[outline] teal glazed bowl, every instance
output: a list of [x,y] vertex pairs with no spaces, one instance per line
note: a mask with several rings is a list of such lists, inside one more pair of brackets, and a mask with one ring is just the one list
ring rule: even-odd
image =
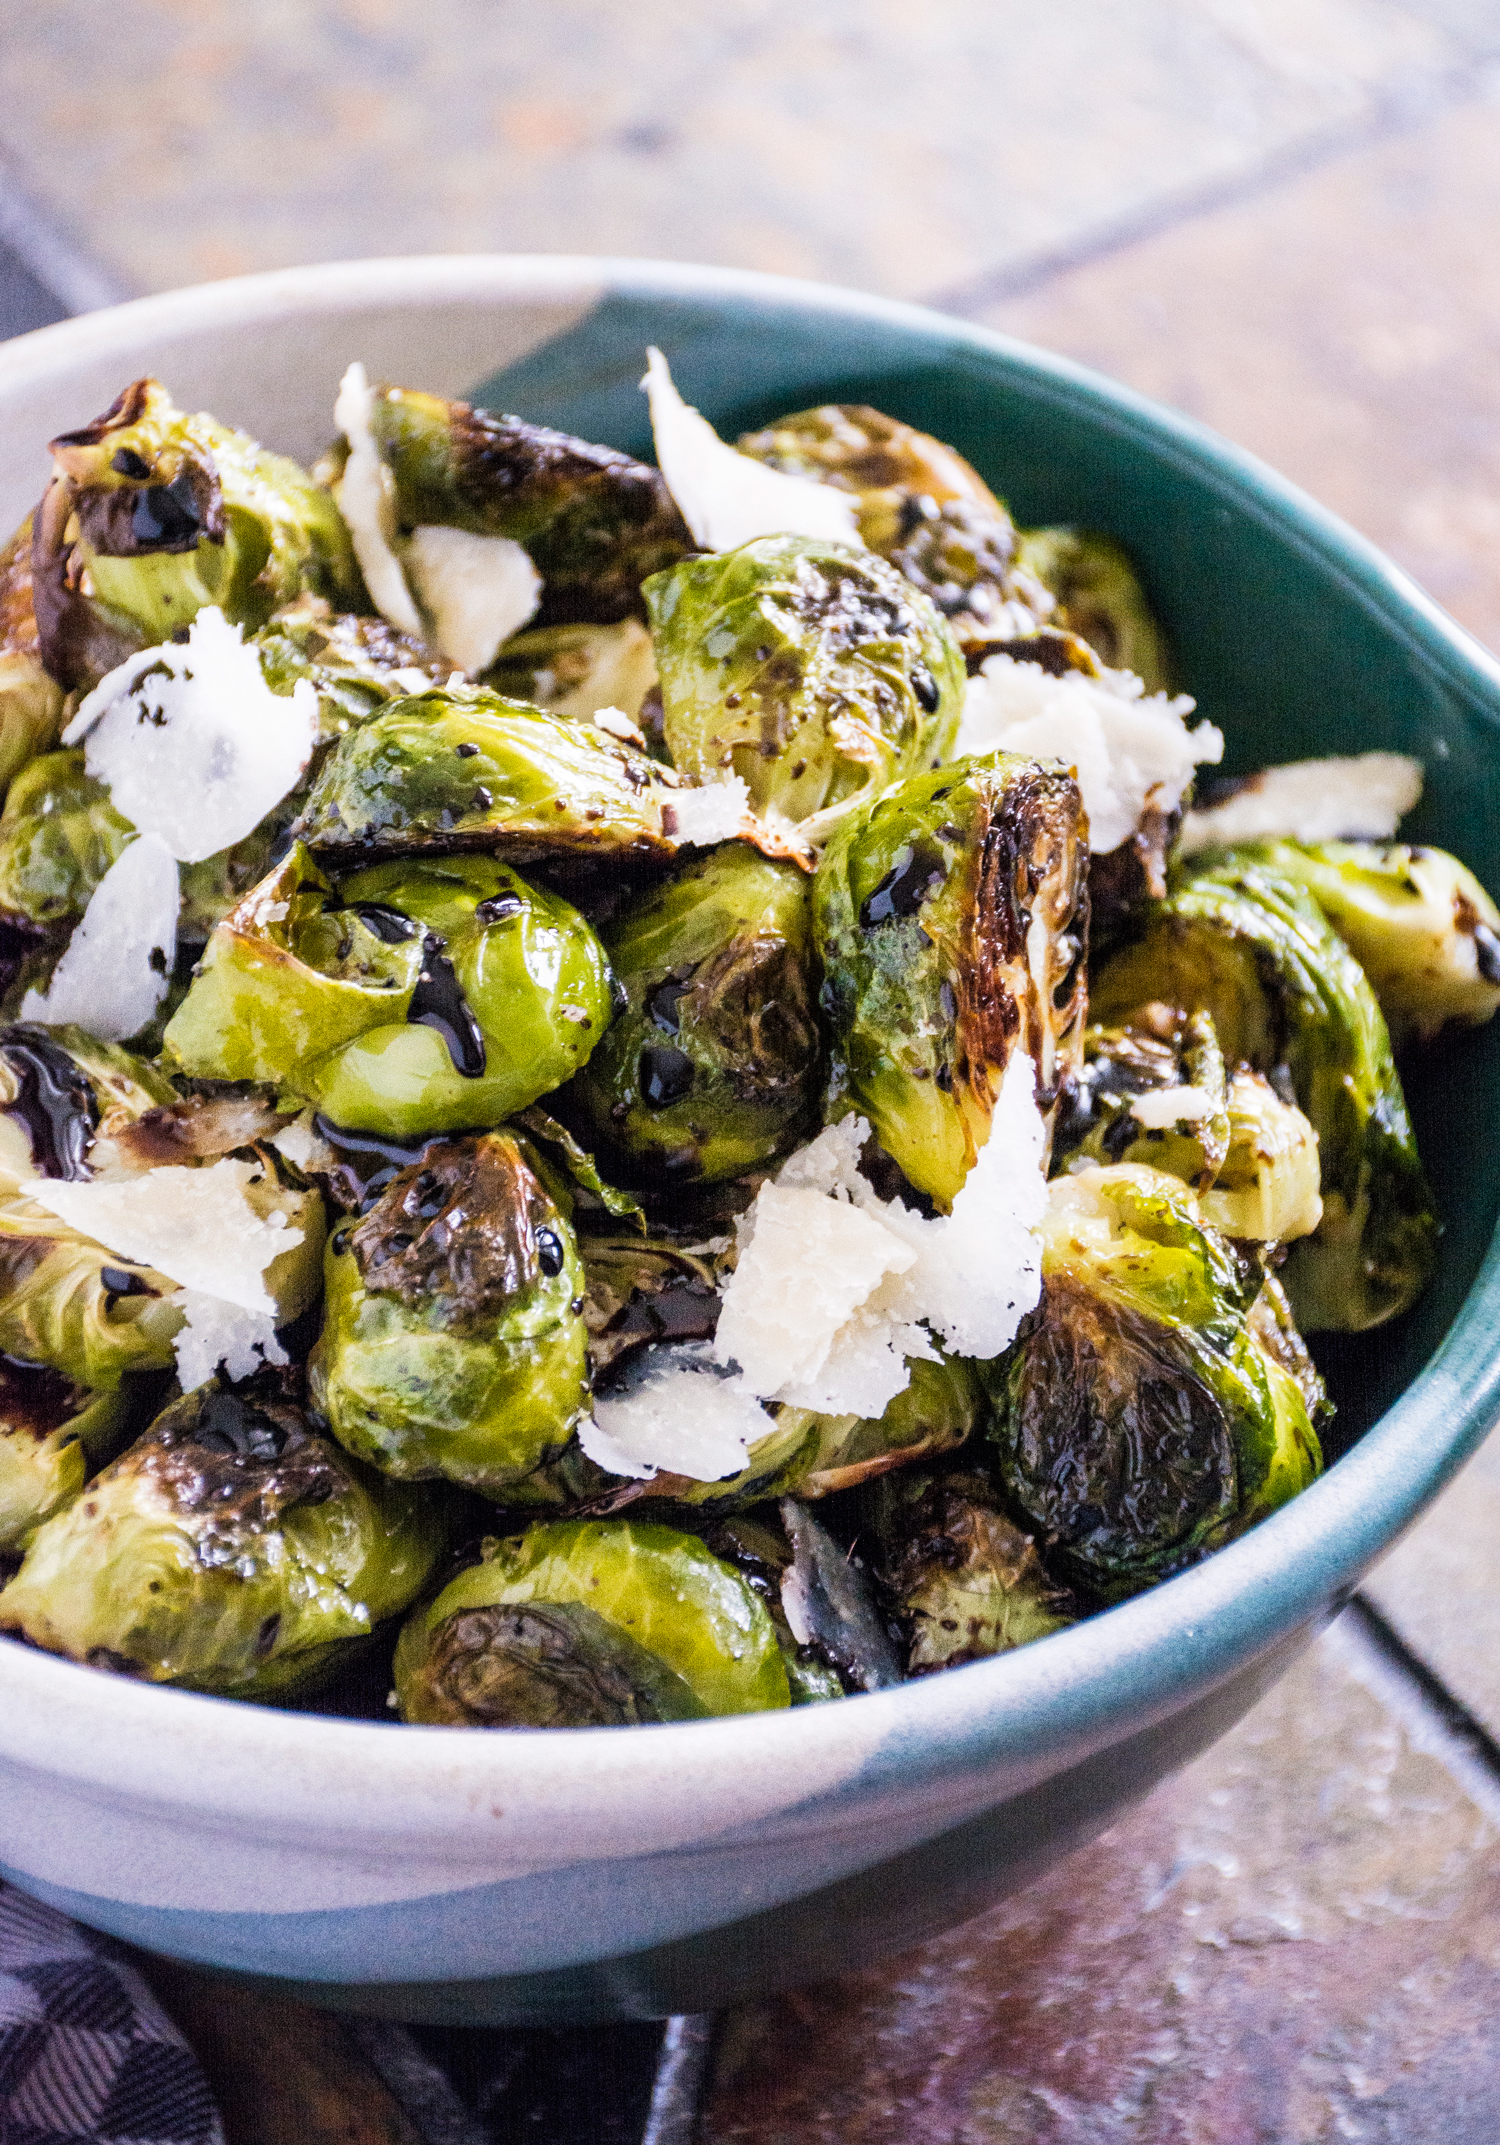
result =
[[[653,1728],[486,1733],[274,1711],[127,1682],[0,1641],[0,1868],[17,1885],[93,1925],[161,1953],[298,1986],[323,2001],[415,2020],[540,2021],[701,2011],[767,1986],[848,1970],[972,1915],[1092,1833],[1221,1733],[1261,1695],[1478,1444],[1500,1413],[1500,1275],[1492,1243],[1500,1194],[1499,1025],[1449,1044],[1412,1072],[1412,1102],[1446,1225],[1439,1276],[1414,1314],[1326,1358],[1341,1406],[1336,1463],[1310,1491],[1247,1538],[1148,1595],[1016,1654],[833,1706]],[[619,261],[465,257],[295,270],[149,299],[35,333],[0,350],[0,512],[13,527],[41,492],[47,438],[91,418],[140,372],[303,458],[324,445],[343,366],[473,399],[631,450],[650,450],[639,378],[647,342],[664,347],[685,393],[728,433],[823,399],[870,402],[954,442],[1028,522],[1076,520],[1125,541],[1172,636],[1183,681],[1227,736],[1231,766],[1386,746],[1420,755],[1428,780],[1414,835],[1455,849],[1500,893],[1500,667],[1371,547],[1264,467],[1195,426],[1061,360],[926,312],[774,278]]]

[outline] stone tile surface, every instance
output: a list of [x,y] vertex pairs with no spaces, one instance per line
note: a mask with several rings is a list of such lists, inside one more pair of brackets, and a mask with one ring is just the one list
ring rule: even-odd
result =
[[1500,81],[1487,91],[1369,149],[1337,159],[1256,199],[1193,219],[988,311],[992,323],[1094,365],[1213,425],[1271,462],[1380,543],[1470,628],[1500,647]]
[[1488,0],[1076,0],[1050,11],[1015,0],[809,0],[795,11],[759,0],[708,10],[676,0],[622,10],[587,0],[529,9],[509,0],[451,0],[437,13],[386,0],[35,0],[0,41],[0,137],[29,181],[133,284],[150,289],[287,262],[406,251],[498,248],[645,253],[785,270],[912,296],[1082,239],[1119,219],[1253,176],[1268,160],[1369,126],[1392,101],[1439,93],[1500,38]]
[[1218,1748],[1156,1791],[1131,1817],[1012,1901],[888,1965],[734,2013],[722,2043],[702,2145],[1278,2145],[1491,2145],[1500,2132],[1500,1833],[1450,1772],[1357,1630],[1342,1622]]

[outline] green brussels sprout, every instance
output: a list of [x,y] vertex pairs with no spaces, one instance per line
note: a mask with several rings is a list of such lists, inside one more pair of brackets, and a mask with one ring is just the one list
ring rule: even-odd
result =
[[600,710],[614,708],[635,721],[647,694],[658,680],[650,635],[638,619],[631,617],[609,624],[575,624],[522,632],[506,642],[481,681],[492,691],[566,718],[587,720]]
[[116,1045],[100,1042],[77,1026],[12,1023],[0,1028],[0,1173],[14,1181],[34,1177],[77,1179],[91,1176],[101,1161],[118,1159],[118,1136],[150,1113],[178,1103],[174,1089],[155,1069]]
[[134,651],[168,640],[209,604],[252,631],[306,589],[350,610],[362,609],[363,589],[346,529],[331,497],[297,465],[203,414],[192,416],[177,410],[160,382],[145,377],[133,383],[98,420],[51,442],[55,474],[37,512],[32,551],[34,603],[42,661],[52,677],[68,689],[90,685]]
[[927,599],[874,554],[829,542],[787,535],[760,539],[727,554],[690,559],[651,580],[644,588],[660,671],[665,741],[674,766],[691,781],[709,784],[731,773],[745,779],[753,809],[802,823],[804,833],[820,832],[853,806],[947,755],[956,731],[965,687],[964,661],[949,628]]
[[1052,622],[1081,637],[1109,668],[1132,671],[1144,680],[1148,694],[1170,689],[1171,671],[1164,637],[1149,608],[1127,551],[1114,539],[1101,533],[1053,526],[1020,532],[1018,560],[1057,600]]
[[88,1476],[126,1441],[135,1410],[133,1396],[127,1387],[97,1394],[73,1384],[48,1367],[0,1357],[0,1561],[23,1551],[43,1523],[75,1502],[81,1494]]
[[1397,843],[1338,841],[1310,844],[1284,841],[1239,845],[1228,856],[1253,861],[1303,885],[1358,961],[1377,997],[1397,1050],[1412,1040],[1428,1040],[1448,1026],[1482,1025],[1500,1008],[1500,911],[1473,873],[1446,851]]
[[850,817],[827,845],[815,880],[814,919],[834,1061],[831,1096],[867,1115],[882,1146],[915,1187],[948,1208],[984,1143],[1012,1046],[1030,1051],[1044,1110],[1081,1046],[1085,1004],[1084,951],[1087,936],[1086,849],[1078,787],[1062,769],[999,753],[913,777]]
[[1053,1562],[1104,1602],[1124,1598],[1222,1546],[1305,1488],[1321,1469],[1320,1445],[1298,1381],[1266,1346],[1251,1310],[1262,1285],[1262,1271],[1204,1223],[1194,1196],[1177,1178],[1124,1163],[1054,1179],[1043,1227],[1043,1299],[1011,1350],[983,1369],[993,1406],[991,1430],[1002,1488],[1012,1509],[1052,1546]]
[[264,678],[275,691],[289,696],[304,677],[318,693],[320,734],[324,741],[335,741],[391,701],[421,691],[451,671],[424,647],[380,618],[336,613],[323,597],[306,594],[281,609],[254,637]]
[[587,1333],[583,1317],[584,1274],[571,1225],[543,1182],[529,1150],[510,1133],[494,1133],[429,1143],[418,1160],[396,1174],[368,1213],[335,1226],[325,1255],[326,1319],[307,1371],[312,1402],[347,1450],[401,1479],[441,1476],[498,1497],[563,1451],[587,1405]]
[[[1085,1034],[1082,1066],[1065,1087],[1054,1130],[1051,1170],[1088,1164],[1139,1163],[1177,1177],[1203,1193],[1216,1181],[1230,1149],[1230,1126],[1224,1063],[1210,1016],[1200,1011],[1184,1017],[1165,1007],[1142,1008],[1135,1024],[1113,1028],[1091,1026]],[[1188,1116],[1166,1116],[1171,1098],[1180,1095],[1190,1111]]]
[[114,809],[107,789],[85,772],[83,749],[48,752],[30,761],[12,781],[0,817],[0,913],[46,929],[69,924],[82,915],[95,888],[135,836],[135,828]]
[[1090,979],[1095,1017],[1107,1023],[1128,1021],[1136,1007],[1157,1000],[1181,1011],[1210,1011],[1227,1061],[1273,1076],[1285,1065],[1297,1100],[1318,1137],[1323,1211],[1318,1229],[1294,1247],[1284,1277],[1302,1329],[1364,1330],[1404,1310],[1422,1290],[1433,1266],[1438,1227],[1379,1005],[1359,966],[1304,888],[1264,864],[1230,859],[1191,868],[1155,912],[1141,941],[1109,958]]
[[164,1061],[194,1078],[275,1081],[304,1095],[340,1127],[402,1137],[490,1125],[562,1083],[585,1061],[611,1016],[609,965],[590,927],[562,898],[530,886],[497,859],[474,857],[375,866],[333,887],[297,843],[282,863],[214,932],[197,977],[165,1030]]
[[625,1519],[550,1523],[485,1547],[485,1560],[464,1572],[406,1624],[398,1644],[394,1677],[403,1720],[427,1723],[496,1727],[589,1726],[683,1719],[782,1708],[790,1702],[787,1675],[772,1619],[748,1581],[692,1534]]
[[704,1247],[683,1247],[649,1235],[586,1235],[579,1240],[585,1275],[584,1317],[594,1378],[596,1382],[645,1350],[662,1344],[699,1342],[713,1337],[719,1310],[718,1286],[725,1262],[724,1254]]
[[815,1106],[823,1064],[813,997],[809,879],[795,866],[766,859],[744,843],[730,842],[695,858],[667,881],[645,892],[604,927],[605,950],[625,1002],[567,1096],[589,1135],[608,1154],[610,1173],[637,1184],[723,1181],[772,1160],[807,1126]]
[[61,688],[41,664],[32,593],[31,557],[32,522],[30,516],[0,553],[0,797],[16,774],[33,758],[57,744],[65,699]]
[[905,1643],[907,1676],[917,1676],[1017,1649],[1074,1623],[1078,1613],[1066,1594],[1050,1581],[1032,1540],[1005,1515],[993,1486],[981,1474],[916,1470],[881,1477],[870,1500],[880,1550],[881,1575]]
[[1318,1138],[1304,1112],[1278,1095],[1266,1077],[1242,1067],[1231,1078],[1227,1092],[1229,1147],[1211,1188],[1200,1191],[1200,1207],[1205,1219],[1225,1236],[1267,1243],[1287,1243],[1310,1235],[1318,1227],[1323,1212]]
[[[508,416],[411,389],[385,386],[374,391],[370,429],[393,482],[395,519],[402,535],[422,525],[455,527],[481,535],[511,538],[525,547],[544,585],[537,625],[616,621],[640,611],[640,582],[686,554],[692,542],[659,472],[617,451]],[[330,457],[329,474],[340,471],[344,449]]]
[[335,1666],[382,1621],[404,1611],[426,1583],[445,1545],[441,1514],[428,1493],[374,1476],[309,1429],[301,1411],[265,1380],[232,1391],[204,1385],[175,1402],[73,1505],[38,1529],[17,1576],[0,1595],[0,1626],[53,1653],[155,1682],[252,1699],[281,1697]]
[[503,853],[513,861],[589,855],[616,858],[670,854],[661,812],[672,794],[656,764],[601,731],[478,688],[456,686],[394,702],[340,741],[315,778],[298,831],[315,851],[348,868],[385,856],[441,855],[478,850]]

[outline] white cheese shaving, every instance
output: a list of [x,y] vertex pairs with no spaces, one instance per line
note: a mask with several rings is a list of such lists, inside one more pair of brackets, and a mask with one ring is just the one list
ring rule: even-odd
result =
[[773,1429],[772,1421],[738,1381],[725,1379],[698,1348],[675,1348],[667,1365],[628,1393],[596,1398],[593,1419],[579,1427],[583,1451],[609,1472],[635,1479],[650,1479],[660,1470],[702,1481],[722,1480],[744,1469],[750,1445]]
[[1077,671],[1056,678],[1039,666],[996,653],[969,683],[955,750],[959,756],[1005,750],[1040,759],[1060,759],[1074,768],[1089,819],[1091,851],[1106,854],[1133,836],[1149,803],[1168,813],[1176,809],[1198,763],[1218,763],[1224,750],[1222,734],[1207,722],[1190,731],[1183,720],[1196,705],[1190,696],[1145,695],[1144,682],[1130,672],[1105,670],[1097,680]]
[[729,551],[760,537],[794,533],[862,547],[854,497],[835,488],[771,469],[724,442],[697,410],[685,404],[672,380],[665,356],[654,346],[648,349],[648,370],[641,384],[649,399],[657,461],[668,488],[697,544],[708,551]]
[[265,1282],[266,1267],[304,1238],[278,1211],[262,1219],[246,1198],[246,1186],[262,1174],[252,1162],[223,1158],[206,1167],[165,1165],[121,1182],[41,1180],[29,1194],[75,1229],[130,1263],[150,1266],[193,1293],[216,1297],[245,1311],[273,1315],[277,1308]]
[[1045,1137],[1029,1056],[1016,1050],[1007,1069],[987,1141],[947,1217],[928,1219],[898,1201],[884,1202],[856,1169],[869,1126],[863,1118],[843,1119],[791,1159],[741,1220],[739,1264],[725,1285],[714,1351],[721,1362],[738,1364],[745,1387],[757,1396],[834,1413],[876,1417],[909,1382],[909,1358],[934,1358],[929,1328],[959,1354],[987,1359],[1002,1352],[1040,1296],[1039,1225],[1046,1206]]
[[264,679],[258,652],[215,606],[199,611],[183,644],[171,643],[140,652],[108,674],[87,697],[63,737],[68,745],[86,737],[86,771],[109,788],[114,807],[142,833],[159,835],[175,857],[184,862],[200,861],[240,842],[289,793],[307,765],[318,738],[318,695],[310,679],[299,680],[290,696],[275,693]]
[[663,830],[680,846],[712,846],[739,836],[750,810],[747,784],[741,776],[731,775],[722,780],[674,791],[663,806]]
[[334,1151],[316,1128],[314,1111],[310,1108],[298,1114],[273,1137],[270,1143],[296,1167],[306,1172],[327,1171],[335,1162]]
[[102,1040],[118,1043],[138,1034],[151,1020],[165,994],[175,961],[180,896],[178,866],[166,843],[153,833],[133,840],[98,884],[44,992],[29,988],[21,1004],[20,1019],[50,1024],[77,1023]]
[[1180,1123],[1196,1123],[1212,1116],[1216,1106],[1214,1098],[1204,1089],[1188,1086],[1149,1091],[1136,1097],[1131,1104],[1131,1114],[1147,1129],[1165,1129]]
[[276,1337],[274,1315],[249,1310],[198,1291],[184,1289],[167,1300],[184,1312],[185,1324],[173,1341],[179,1380],[185,1393],[207,1382],[221,1365],[232,1380],[248,1377],[264,1363],[285,1364],[289,1359]]
[[628,743],[642,750],[647,749],[647,740],[635,721],[619,707],[606,706],[590,712],[588,719],[593,725],[618,741]]
[[413,531],[402,555],[409,581],[432,622],[431,638],[442,655],[473,676],[491,665],[501,644],[531,619],[541,600],[542,582],[526,550],[513,539],[424,524]]
[[344,373],[335,407],[334,422],[348,443],[349,455],[342,477],[332,486],[333,496],[348,527],[355,555],[369,592],[381,614],[396,628],[421,640],[426,632],[392,544],[395,535],[394,482],[373,433],[374,395],[362,364],[354,361]]
[[1189,855],[1244,841],[1283,838],[1312,843],[1340,839],[1389,840],[1395,833],[1400,819],[1419,802],[1423,785],[1422,764],[1406,755],[1372,751],[1363,755],[1312,760],[1273,767],[1251,777],[1221,804],[1185,813],[1179,837],[1179,853]]

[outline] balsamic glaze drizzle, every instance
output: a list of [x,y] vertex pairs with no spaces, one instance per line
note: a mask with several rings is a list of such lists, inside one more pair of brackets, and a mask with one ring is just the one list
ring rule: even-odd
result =
[[86,1157],[99,1121],[99,1107],[91,1086],[71,1055],[38,1027],[17,1024],[7,1029],[0,1050],[18,1079],[18,1094],[5,1108],[25,1126],[36,1167],[43,1177],[77,1181],[89,1176]]
[[432,1027],[442,1036],[456,1071],[464,1078],[480,1078],[486,1070],[487,1052],[484,1037],[446,953],[446,942],[440,934],[428,931],[423,940],[423,966],[406,1015],[409,1023]]

